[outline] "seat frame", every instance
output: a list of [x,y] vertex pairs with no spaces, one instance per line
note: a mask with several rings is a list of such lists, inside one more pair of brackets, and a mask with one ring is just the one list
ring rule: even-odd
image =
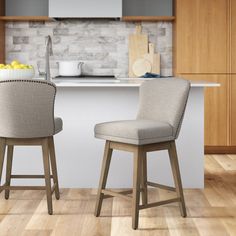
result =
[[[10,190],[46,190],[48,211],[48,214],[52,215],[53,213],[52,199],[52,195],[55,191],[55,196],[58,201],[60,197],[58,180],[56,160],[54,142],[53,135],[52,137],[23,139],[15,138],[0,138],[0,184],[1,182],[2,173],[4,161],[6,148],[7,147],[6,179],[5,183],[0,188],[0,193],[5,189],[5,200],[9,199]],[[12,175],[12,164],[13,158],[14,146],[42,146],[43,161],[44,171],[44,175]],[[28,179],[31,178],[36,179],[41,178],[45,178],[45,186],[10,186],[11,179]],[[52,178],[54,183],[51,188],[51,180]],[[50,174],[50,165],[52,170],[52,174]]]
[[[187,216],[183,191],[180,173],[176,148],[175,141],[171,141],[159,143],[143,145],[137,145],[115,142],[107,140],[105,144],[104,156],[103,159],[98,191],[97,196],[95,211],[95,217],[101,216],[100,215],[103,199],[114,197],[121,197],[125,199],[132,200],[132,229],[138,229],[139,214],[139,210],[150,208],[175,202],[179,202],[180,211],[182,216],[185,217]],[[111,191],[106,189],[106,185],[113,149],[131,152],[133,153],[134,160],[133,161],[133,189],[125,191],[117,192]],[[159,151],[162,150],[168,150],[169,157],[171,165],[173,177],[174,179],[175,187],[176,188],[156,183],[150,182],[147,179],[147,152]],[[177,192],[177,197],[175,198],[152,203],[148,203],[148,186],[150,186]],[[142,205],[140,205],[140,192],[142,197]],[[127,194],[132,194],[132,196],[128,196]]]

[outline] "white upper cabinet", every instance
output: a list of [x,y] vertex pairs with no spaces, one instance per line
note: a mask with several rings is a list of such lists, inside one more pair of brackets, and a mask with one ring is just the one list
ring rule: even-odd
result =
[[122,0],[49,0],[49,17],[60,18],[113,18],[117,18],[122,17]]

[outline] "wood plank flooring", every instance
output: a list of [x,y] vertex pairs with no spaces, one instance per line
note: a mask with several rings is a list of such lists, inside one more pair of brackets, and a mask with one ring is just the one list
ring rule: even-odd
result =
[[[20,235],[27,236],[59,236],[64,235],[69,236],[73,235],[80,236],[136,236],[161,236],[166,235],[177,236],[181,235],[192,236],[198,235],[207,236],[217,236],[236,235],[236,155],[208,155],[205,159],[205,190],[184,190],[188,216],[187,218],[181,218],[178,205],[175,203],[169,205],[140,211],[140,219],[139,230],[134,231],[131,227],[131,202],[118,198],[108,199],[104,200],[101,217],[97,218],[93,216],[95,204],[96,194],[96,190],[66,189],[61,189],[61,201],[53,200],[54,208],[54,215],[50,217],[47,213],[46,197],[44,191],[12,191],[9,200],[5,200],[2,192],[0,196],[0,236],[16,236]],[[150,200],[163,199],[171,196],[175,193],[163,190],[157,190],[149,189]]]

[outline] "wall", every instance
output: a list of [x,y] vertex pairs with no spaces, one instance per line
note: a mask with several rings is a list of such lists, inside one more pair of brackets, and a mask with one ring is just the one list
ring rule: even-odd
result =
[[[6,23],[6,62],[8,63],[16,58],[24,63],[33,64],[37,69],[37,63],[41,71],[44,70],[45,36],[52,35],[54,55],[51,58],[52,76],[57,75],[58,71],[57,61],[62,60],[80,60],[84,62],[83,73],[88,74],[104,75],[113,74],[120,77],[126,77],[128,74],[128,36],[135,31],[135,24],[109,20],[72,20],[67,20],[51,22],[10,22]],[[149,37],[149,41],[155,44],[157,49],[161,54],[161,74],[165,76],[172,76],[172,23],[164,22],[156,23],[142,23],[143,27],[143,32],[148,33]]]

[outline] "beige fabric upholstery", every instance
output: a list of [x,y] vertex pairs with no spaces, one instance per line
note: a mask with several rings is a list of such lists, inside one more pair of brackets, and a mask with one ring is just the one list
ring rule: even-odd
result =
[[95,135],[97,138],[101,138],[106,140],[110,140],[119,142],[130,143],[138,145],[161,142],[161,141],[172,140],[174,139],[173,134],[173,129],[169,124],[162,122],[147,120],[127,120],[125,121],[117,121],[97,124],[95,128]]
[[169,123],[173,127],[174,135],[177,139],[178,134],[178,130],[180,126],[184,113],[185,108],[187,101],[190,88],[190,82],[182,79],[172,78],[174,79],[159,79],[153,80],[149,82],[143,83],[140,89],[140,96],[139,111],[136,119],[144,119],[155,120]]
[[173,140],[177,138],[179,133],[187,101],[190,88],[190,83],[186,80],[175,78],[170,79],[156,79],[149,81],[143,82],[140,89],[140,101],[138,114],[136,120],[128,121],[118,121],[102,123],[95,126],[95,137],[107,140],[139,145],[154,143]]
[[56,86],[52,83],[40,80],[5,80],[0,82],[0,110],[1,108],[0,117],[0,137],[13,138],[29,138],[46,137],[54,135],[62,130],[62,120],[59,118],[54,119],[54,104],[56,92]]
[[54,119],[55,127],[55,133],[53,134],[56,134],[60,132],[61,130],[62,132],[63,126],[63,122],[61,118],[57,117]]

